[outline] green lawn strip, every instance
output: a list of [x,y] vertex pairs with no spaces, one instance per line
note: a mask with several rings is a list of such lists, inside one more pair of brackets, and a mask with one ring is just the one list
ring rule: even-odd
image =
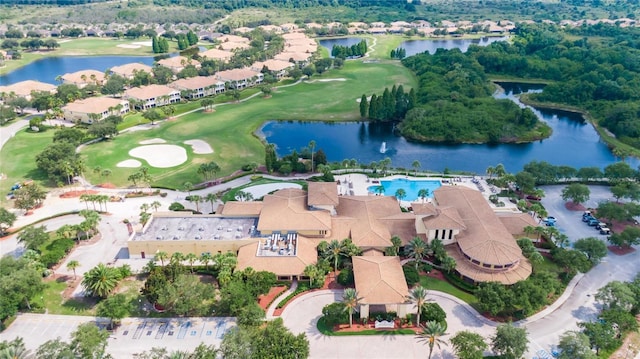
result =
[[44,132],[34,133],[23,130],[19,131],[16,135],[5,144],[0,153],[0,173],[4,174],[8,177],[0,182],[0,203],[4,205],[9,202],[5,195],[9,192],[12,185],[17,182],[22,182],[28,179],[34,180],[41,185],[45,185],[49,182],[46,174],[40,172],[37,168],[35,161],[35,156],[51,143],[55,131],[50,129]]
[[[375,46],[373,50],[369,55],[374,58],[385,59],[390,59],[390,55],[391,51],[399,47],[403,42],[412,39],[406,36],[392,35],[375,35],[376,42]],[[373,43],[373,37],[369,36],[366,36],[368,43],[369,48]]]
[[448,282],[431,277],[422,275],[420,277],[420,285],[429,290],[434,290],[446,293],[451,295],[469,304],[473,304],[477,302],[476,297],[472,294],[464,291],[454,286]]
[[[356,100],[363,94],[381,93],[385,86],[390,88],[394,84],[403,84],[406,89],[416,85],[416,80],[407,69],[398,64],[364,64],[358,61],[345,63],[344,69],[329,71],[321,76],[314,75],[311,80],[343,78],[347,81],[307,82],[276,90],[269,99],[257,96],[245,102],[217,107],[215,112],[207,113],[197,111],[160,124],[157,128],[144,131],[134,131],[122,134],[111,140],[87,146],[81,153],[86,160],[88,169],[98,166],[111,169],[114,173],[106,180],[119,186],[128,186],[127,178],[136,169],[115,167],[117,163],[130,158],[127,153],[142,140],[156,137],[165,139],[167,143],[185,146],[190,160],[179,166],[164,169],[150,168],[150,174],[155,178],[154,185],[170,188],[179,188],[184,182],[199,183],[204,180],[196,172],[198,165],[213,160],[222,168],[217,177],[229,175],[247,163],[264,163],[264,144],[253,134],[266,120],[292,120],[350,121],[359,119],[359,110]],[[194,155],[190,147],[181,143],[190,139],[202,139],[211,145],[214,150],[213,154]],[[98,174],[84,173],[92,183],[105,182]]]
[[[121,122],[117,127],[119,131],[138,125],[151,123],[146,119],[142,116],[143,112],[141,111],[136,111],[128,114],[124,116],[122,124]],[[173,116],[175,118],[179,117],[182,114],[196,109],[201,108],[200,101],[191,101],[184,103],[180,103],[173,105],[175,109],[175,112]]]
[[298,286],[295,291],[288,295],[287,297],[282,300],[277,304],[276,309],[278,309],[282,308],[291,300],[297,295],[307,291],[311,289],[308,282],[298,282]]
[[367,336],[374,335],[415,335],[415,331],[411,329],[395,329],[391,330],[387,329],[370,329],[361,331],[353,332],[334,332],[332,328],[327,325],[322,317],[317,321],[317,327],[320,332],[325,335],[330,336],[356,336],[363,335]]
[[62,294],[67,286],[67,282],[48,281],[43,284],[45,284],[45,288],[42,294],[38,295],[32,299],[32,306],[40,308],[39,311],[47,310],[49,314],[72,315],[94,315],[95,313],[93,305],[80,301],[74,299],[64,300]]
[[535,272],[547,271],[553,273],[558,274],[564,271],[563,270],[558,264],[557,264],[550,259],[544,256],[543,255],[544,261],[540,262],[532,262],[533,270]]

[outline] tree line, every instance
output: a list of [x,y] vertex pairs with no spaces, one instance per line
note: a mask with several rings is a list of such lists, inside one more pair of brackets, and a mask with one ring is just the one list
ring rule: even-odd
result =
[[399,47],[399,48],[391,50],[390,55],[391,58],[394,59],[399,59],[401,60],[405,58],[406,56],[406,49]]
[[548,137],[551,133],[551,129],[539,120],[530,109],[522,109],[510,100],[503,99],[499,100],[492,97],[494,86],[489,82],[482,66],[475,58],[463,53],[458,49],[452,50],[439,50],[433,55],[426,53],[413,56],[402,60],[403,64],[413,71],[419,78],[416,106],[407,112],[405,117],[398,126],[402,135],[410,139],[419,141],[459,143],[480,143],[527,142]]
[[414,108],[416,104],[416,95],[413,88],[406,94],[402,85],[397,86],[393,85],[391,91],[386,87],[381,96],[373,94],[369,100],[364,93],[360,100],[360,114],[362,118],[366,118],[374,120],[389,121],[402,119],[408,111]]
[[331,54],[333,57],[345,59],[346,58],[362,57],[366,54],[368,49],[366,40],[363,40],[358,43],[351,46],[347,46],[335,45],[332,48]]

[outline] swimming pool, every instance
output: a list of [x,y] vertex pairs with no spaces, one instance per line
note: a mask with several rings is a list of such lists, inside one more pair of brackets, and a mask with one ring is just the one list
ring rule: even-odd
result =
[[397,179],[392,180],[382,180],[379,185],[374,185],[367,188],[370,193],[378,193],[376,189],[380,185],[384,187],[384,195],[389,196],[395,196],[397,190],[402,189],[407,193],[403,201],[414,201],[419,199],[418,192],[422,189],[427,189],[429,193],[429,198],[431,198],[435,189],[441,187],[441,180],[419,180]]

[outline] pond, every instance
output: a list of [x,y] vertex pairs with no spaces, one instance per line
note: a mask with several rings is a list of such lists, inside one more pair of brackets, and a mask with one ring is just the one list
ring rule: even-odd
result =
[[359,37],[342,37],[344,38],[339,38],[323,39],[319,40],[319,45],[326,48],[329,54],[332,59],[331,53],[334,45],[343,46],[351,46],[359,43],[364,39]]
[[508,37],[504,36],[500,37],[484,37],[476,39],[436,39],[414,40],[410,40],[403,42],[399,47],[406,49],[406,57],[425,52],[433,54],[439,49],[459,49],[463,52],[466,52],[471,45],[486,46],[495,42],[508,40]]
[[[502,163],[509,172],[518,172],[530,161],[545,161],[555,165],[566,165],[576,168],[594,166],[603,168],[617,160],[591,125],[585,122],[579,114],[557,110],[545,110],[533,109],[534,113],[554,130],[552,136],[547,139],[525,144],[430,144],[410,142],[395,133],[393,123],[372,123],[360,122],[338,123],[279,121],[267,122],[262,129],[262,134],[267,141],[276,144],[278,155],[284,155],[307,146],[310,140],[316,141],[316,148],[324,151],[329,161],[341,161],[345,159],[355,159],[360,163],[368,164],[389,157],[393,167],[411,168],[412,161],[419,160],[422,170],[442,171],[446,169],[483,174],[487,167]],[[501,84],[505,91],[494,95],[498,98],[508,98],[523,106],[515,95],[524,92],[541,90],[540,85],[532,86],[521,84]],[[633,168],[638,166],[638,160],[627,160]],[[380,151],[384,141],[386,151]]]
[[151,66],[154,62],[154,57],[150,56],[95,56],[87,57],[66,56],[64,57],[49,57],[38,60],[7,74],[0,76],[0,85],[7,85],[26,80],[35,80],[56,85],[60,84],[55,80],[57,76],[81,70],[90,69],[101,71],[105,71],[112,67],[135,62],[143,63]]

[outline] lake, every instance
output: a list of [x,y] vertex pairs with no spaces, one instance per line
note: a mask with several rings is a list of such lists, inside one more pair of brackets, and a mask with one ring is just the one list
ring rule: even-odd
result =
[[[442,171],[446,169],[484,174],[487,167],[502,163],[508,171],[514,173],[520,171],[524,165],[532,161],[545,161],[555,165],[567,165],[576,168],[595,166],[603,168],[617,160],[591,125],[585,122],[579,114],[556,110],[545,110],[533,109],[534,113],[554,130],[552,136],[547,139],[525,144],[499,144],[495,145],[477,144],[430,144],[410,142],[394,132],[394,124],[358,122],[340,123],[302,122],[288,121],[284,122],[272,121],[265,124],[262,129],[262,134],[267,141],[276,145],[278,154],[283,155],[290,153],[294,149],[299,150],[307,145],[312,140],[316,141],[316,149],[323,149],[329,161],[340,161],[353,158],[359,162],[367,164],[389,157],[392,161],[392,167],[410,168],[414,160],[420,161],[422,170]],[[508,98],[523,106],[515,95],[530,91],[540,91],[541,87],[519,84],[506,84],[501,84],[505,91],[496,95],[497,98]],[[637,167],[638,159],[627,159],[633,168]],[[380,152],[383,141],[386,145],[386,153]]]
[[458,39],[412,40],[404,41],[399,47],[406,49],[406,56],[412,56],[426,51],[433,55],[438,49],[448,49],[446,50],[457,48],[464,52],[466,52],[471,45],[486,46],[492,43],[500,41],[505,41],[509,38],[504,36],[501,37],[484,37],[476,39]]
[[150,56],[97,56],[85,57],[67,56],[65,57],[49,57],[38,60],[7,74],[0,76],[0,85],[7,85],[26,80],[35,80],[56,85],[60,84],[55,80],[57,76],[81,70],[90,69],[101,71],[105,71],[112,67],[134,62],[138,62],[153,66],[154,61],[154,57]]
[[329,56],[333,58],[331,54],[333,46],[337,45],[342,46],[351,46],[359,43],[364,39],[359,37],[346,37],[342,38],[322,39],[318,41],[320,46],[324,47],[328,50]]

